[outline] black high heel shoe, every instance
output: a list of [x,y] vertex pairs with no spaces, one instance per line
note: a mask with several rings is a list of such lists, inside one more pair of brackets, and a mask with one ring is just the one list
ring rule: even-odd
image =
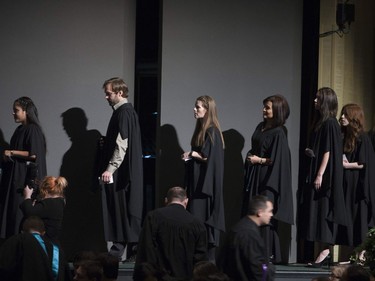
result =
[[330,268],[331,262],[331,256],[329,253],[321,262],[317,263],[316,262],[310,263],[306,266],[308,267],[315,268],[320,268],[326,266],[328,267],[326,268]]

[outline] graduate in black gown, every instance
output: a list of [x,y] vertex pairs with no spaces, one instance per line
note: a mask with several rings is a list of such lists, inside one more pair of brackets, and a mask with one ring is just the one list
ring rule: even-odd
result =
[[136,268],[145,263],[153,264],[159,269],[165,272],[169,278],[164,280],[190,280],[193,275],[193,271],[194,265],[198,262],[207,260],[207,235],[204,223],[195,217],[186,210],[188,200],[185,189],[181,187],[174,187],[169,189],[165,201],[167,205],[164,207],[156,209],[148,213],[144,222],[139,241],[136,260]]
[[10,148],[4,151],[3,173],[0,188],[0,238],[7,238],[20,232],[20,225],[23,215],[19,207],[20,204],[23,200],[23,189],[27,184],[34,185],[46,176],[46,141],[38,117],[38,112],[36,107],[31,99],[27,97],[23,97],[16,99],[13,105],[13,114],[15,122],[20,124],[16,129],[10,141]]
[[37,200],[32,199],[33,189],[26,186],[24,190],[24,200],[20,206],[25,218],[32,216],[38,216],[43,220],[46,230],[45,236],[52,242],[59,245],[60,243],[60,235],[61,231],[65,204],[64,191],[68,184],[64,177],[58,177],[48,176],[44,178],[39,187],[39,194]]
[[0,279],[3,281],[66,281],[71,280],[71,276],[69,266],[66,261],[62,252],[58,246],[51,243],[44,235],[45,230],[43,222],[39,217],[31,216],[23,222],[22,232],[11,237],[4,242],[0,249]]
[[132,105],[127,101],[128,93],[128,88],[125,82],[119,78],[112,78],[105,81],[103,85],[105,96],[109,104],[114,110],[108,126],[102,153],[100,179],[103,184],[102,193],[103,214],[105,239],[114,243],[110,250],[110,254],[116,256],[120,259],[125,249],[126,243],[130,249],[137,243],[141,228],[141,224],[143,208],[143,166],[141,137],[141,133],[137,114]]
[[340,120],[341,128],[343,135],[344,159],[343,158],[344,174],[344,187],[346,208],[348,213],[348,224],[346,228],[342,228],[339,234],[337,243],[350,246],[359,246],[365,239],[369,229],[374,226],[374,218],[373,211],[374,207],[375,177],[375,154],[369,137],[364,131],[365,118],[362,108],[356,104],[347,104],[342,108]]
[[[298,234],[300,238],[308,241],[321,242],[325,244],[325,247],[335,244],[336,240],[338,225],[347,225],[343,186],[343,148],[340,127],[336,118],[338,107],[338,103],[336,94],[331,88],[325,87],[318,90],[314,103],[316,111],[315,119],[310,132],[311,136],[309,146],[305,151],[306,156],[309,166],[306,177],[306,181],[304,185],[300,186],[299,192],[298,213]],[[327,247],[318,257],[315,262],[318,265],[325,259],[329,257],[330,250]]]
[[251,150],[247,153],[247,157],[245,163],[245,188],[242,215],[246,215],[249,202],[254,195],[265,195],[274,203],[274,215],[270,225],[262,227],[262,234],[269,257],[273,256],[273,262],[281,262],[281,257],[279,241],[277,232],[278,220],[291,225],[294,223],[293,212],[293,203],[291,179],[291,160],[287,137],[287,129],[283,126],[289,115],[289,107],[285,98],[279,94],[265,98],[263,102],[263,121],[256,128],[252,136],[252,145]]
[[214,260],[214,249],[219,245],[220,231],[225,231],[225,223],[223,199],[223,184],[224,162],[224,142],[217,115],[216,105],[214,99],[209,96],[202,96],[197,98],[194,110],[194,116],[196,120],[196,127],[191,142],[191,151],[186,152],[181,156],[186,163],[185,183],[189,199],[188,210],[205,224],[207,228],[209,248],[209,256],[210,260]]

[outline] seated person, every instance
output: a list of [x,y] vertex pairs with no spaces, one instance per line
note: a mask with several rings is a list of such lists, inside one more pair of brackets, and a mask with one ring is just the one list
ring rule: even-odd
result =
[[22,229],[22,233],[13,236],[6,240],[0,249],[0,275],[2,281],[55,281],[70,280],[69,268],[58,246],[54,245],[47,239],[43,236],[45,232],[45,227],[43,222],[39,217],[31,216],[24,221]]

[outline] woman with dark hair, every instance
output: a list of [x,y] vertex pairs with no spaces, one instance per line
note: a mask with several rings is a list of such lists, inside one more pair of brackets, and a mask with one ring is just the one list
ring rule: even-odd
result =
[[349,219],[347,228],[339,231],[338,244],[342,244],[350,246],[359,246],[364,240],[369,230],[374,224],[372,211],[374,207],[374,203],[375,169],[375,154],[369,136],[364,132],[365,118],[362,108],[356,104],[347,104],[342,108],[340,120],[342,135],[343,133],[343,142],[344,154],[343,158],[344,174],[344,190],[346,207]]
[[209,252],[210,259],[214,260],[214,250],[219,244],[220,231],[225,231],[225,224],[223,200],[223,184],[224,162],[224,142],[217,115],[216,105],[214,99],[209,96],[201,96],[195,101],[194,115],[196,122],[195,130],[191,140],[191,150],[182,154],[182,158],[186,163],[186,174],[185,178],[188,197],[189,199],[188,210],[206,225],[208,234]]
[[59,238],[61,231],[65,202],[64,191],[68,184],[66,179],[63,177],[46,176],[42,181],[39,188],[39,194],[37,200],[33,200],[32,197],[33,190],[28,186],[26,186],[23,192],[25,200],[21,203],[20,207],[23,213],[25,218],[32,216],[38,216],[43,220],[46,228],[46,237],[48,237],[50,241],[56,244],[60,244]]
[[13,114],[15,122],[20,124],[16,129],[11,139],[10,145],[10,149],[4,151],[3,158],[4,156],[3,174],[0,189],[0,238],[7,238],[19,232],[20,224],[23,216],[19,206],[23,199],[23,190],[26,185],[37,187],[37,182],[46,176],[46,144],[45,137],[39,122],[37,109],[32,100],[26,96],[16,99],[13,105]]
[[262,227],[262,235],[265,241],[268,258],[273,255],[273,262],[281,262],[281,257],[279,241],[277,232],[279,221],[290,225],[294,223],[293,212],[293,204],[291,180],[291,160],[287,137],[287,130],[284,125],[290,113],[288,102],[282,95],[272,95],[263,100],[263,120],[256,128],[252,136],[252,145],[251,149],[247,154],[245,165],[245,177],[244,181],[245,187],[242,214],[246,216],[249,202],[254,195],[263,195],[268,197],[274,204],[274,215],[270,226]]
[[[321,242],[327,245],[333,245],[336,241],[337,231],[338,225],[347,225],[343,189],[343,149],[340,128],[336,118],[338,107],[338,103],[336,93],[331,88],[325,87],[318,90],[314,101],[315,113],[315,118],[310,130],[310,139],[309,148],[304,149],[309,161],[309,167],[305,183],[299,190],[298,231],[299,238],[309,241]],[[312,266],[317,267],[328,261],[330,252],[328,248],[321,252],[315,262]]]

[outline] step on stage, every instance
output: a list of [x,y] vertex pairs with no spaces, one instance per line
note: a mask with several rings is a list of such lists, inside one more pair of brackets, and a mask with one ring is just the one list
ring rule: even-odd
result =
[[[330,276],[330,270],[328,267],[318,268],[312,268],[306,267],[306,264],[290,264],[286,265],[276,265],[275,281],[311,281],[313,278],[321,276]],[[134,263],[120,263],[118,281],[132,281],[132,278]]]

